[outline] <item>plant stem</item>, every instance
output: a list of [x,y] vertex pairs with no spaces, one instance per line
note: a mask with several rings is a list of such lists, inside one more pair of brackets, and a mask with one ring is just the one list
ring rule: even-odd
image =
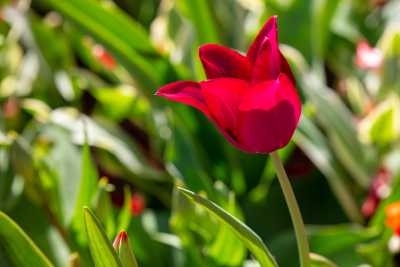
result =
[[309,253],[309,246],[304,224],[295,196],[288,177],[285,171],[281,160],[277,151],[271,153],[272,160],[276,170],[277,176],[283,192],[290,214],[294,228],[297,241],[299,255],[301,267],[310,267],[311,263]]

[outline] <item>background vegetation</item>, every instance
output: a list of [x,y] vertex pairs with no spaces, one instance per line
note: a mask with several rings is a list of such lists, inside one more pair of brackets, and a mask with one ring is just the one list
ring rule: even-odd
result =
[[[89,254],[89,246],[94,244],[92,230],[86,234],[84,221],[96,229],[89,211],[82,210],[84,206],[90,207],[103,226],[108,239],[112,240],[121,229],[125,229],[140,266],[257,266],[245,245],[226,223],[221,223],[214,214],[191,201],[176,189],[177,184],[206,197],[251,227],[264,241],[281,266],[298,266],[297,252],[288,211],[268,156],[244,154],[231,147],[200,113],[182,105],[173,104],[152,95],[159,87],[169,82],[185,79],[200,80],[205,77],[197,55],[199,45],[211,42],[245,51],[254,36],[269,16],[278,14],[281,49],[292,65],[304,105],[302,120],[292,143],[279,153],[285,160],[307,227],[312,251],[330,259],[339,266],[396,267],[396,248],[388,248],[394,232],[385,226],[385,206],[400,198],[400,98],[400,1],[331,0],[73,0],[2,0],[0,20],[0,266],[80,266],[92,266],[103,255]],[[355,63],[357,45],[362,39],[377,47],[383,60],[376,68],[366,68]]]

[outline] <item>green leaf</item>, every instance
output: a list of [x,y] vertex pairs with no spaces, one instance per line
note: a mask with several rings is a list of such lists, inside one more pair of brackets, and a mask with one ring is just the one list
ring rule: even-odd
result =
[[328,45],[329,37],[331,33],[331,24],[334,17],[335,12],[340,0],[312,0],[312,17],[313,37],[312,39],[313,43],[314,56],[315,56],[320,60],[324,58],[324,55]]
[[206,210],[218,218],[223,224],[231,229],[244,244],[248,248],[263,267],[278,266],[275,260],[259,236],[247,226],[234,217],[212,202],[203,197],[188,190],[183,188],[178,188],[180,192],[190,199],[194,201],[198,204],[206,208]]
[[196,32],[198,44],[199,43],[219,42],[218,34],[215,21],[211,13],[210,7],[208,1],[200,0],[184,0],[182,1],[177,1],[178,5],[179,11],[187,17],[193,24],[194,28]]
[[[213,258],[216,263],[223,266],[237,266],[241,264],[246,257],[247,252],[244,243],[237,237],[236,233],[229,228],[222,224],[220,226],[215,234],[215,238],[211,244],[207,248],[208,255]],[[224,208],[226,212],[239,219],[241,219],[243,216],[237,205],[235,198],[233,193],[228,190],[222,183],[216,183],[215,189],[219,194],[216,199],[220,199],[218,203]]]
[[80,144],[84,144],[83,127],[82,121],[84,118],[86,125],[88,134],[90,138],[90,145],[105,150],[112,154],[130,173],[144,180],[149,179],[159,181],[164,181],[169,178],[158,170],[154,169],[147,163],[138,146],[133,142],[129,136],[119,129],[117,125],[109,121],[103,120],[95,120],[79,113],[78,110],[70,108],[61,108],[54,110],[51,114],[51,121],[56,124],[68,129],[76,142]]
[[362,260],[361,256],[357,252],[360,244],[370,242],[379,236],[380,232],[377,228],[364,228],[357,225],[343,224],[344,225],[324,226],[314,226],[308,228],[309,238],[311,250],[315,253],[328,257],[334,261],[340,266],[358,266],[356,263]]
[[98,192],[95,198],[94,205],[93,204],[95,213],[99,219],[99,220],[103,222],[104,227],[108,237],[111,238],[115,235],[115,222],[114,215],[113,206],[111,201],[110,192],[114,190],[113,185],[109,184],[107,178],[103,177],[98,183]]
[[132,195],[128,185],[124,185],[124,201],[123,206],[122,206],[117,219],[117,229],[128,229],[131,221],[132,216],[131,213],[131,201]]
[[310,253],[311,263],[311,267],[337,267],[337,265],[328,259],[320,255],[312,253]]
[[398,96],[394,95],[389,97],[375,108],[361,121],[360,126],[360,136],[364,141],[379,145],[380,146],[390,145],[391,143],[396,141],[400,136],[400,100]]
[[87,237],[89,241],[89,246],[91,253],[92,257],[96,267],[123,267],[115,252],[102,227],[100,223],[93,213],[88,208],[84,208],[84,220],[86,228]]
[[136,23],[120,10],[115,7],[106,7],[100,4],[100,2],[93,0],[71,0],[67,1],[51,0],[44,1],[65,16],[86,32],[91,35],[106,47],[127,69],[140,83],[148,89],[152,89],[157,88],[160,83],[160,77],[159,72],[154,71],[154,66],[139,53],[155,54],[155,51],[147,36],[147,34],[141,26]]
[[0,212],[0,249],[4,250],[9,259],[15,266],[22,267],[49,267],[53,266],[43,253],[39,249],[20,227],[10,218],[2,212]]
[[82,168],[81,173],[80,186],[77,200],[75,208],[74,215],[72,222],[72,226],[78,233],[78,239],[82,241],[83,237],[82,236],[84,232],[83,229],[83,207],[91,205],[93,198],[95,195],[97,190],[98,176],[97,170],[91,158],[89,145],[85,140],[82,151]]
[[334,91],[330,89],[313,73],[303,76],[304,90],[309,100],[318,112],[315,114],[317,119],[326,131],[331,143],[332,150],[334,151],[340,161],[346,168],[358,184],[364,188],[368,188],[370,181],[369,172],[370,174],[372,164],[368,165],[366,149],[358,138],[357,131],[354,124],[350,110],[346,106],[338,95]]
[[350,189],[343,178],[347,175],[344,171],[343,168],[334,156],[334,154],[331,150],[326,139],[323,134],[307,115],[304,115],[301,120],[296,135],[296,143],[315,165],[324,175],[332,190],[349,219],[354,222],[360,223],[364,220],[359,210],[357,203]]

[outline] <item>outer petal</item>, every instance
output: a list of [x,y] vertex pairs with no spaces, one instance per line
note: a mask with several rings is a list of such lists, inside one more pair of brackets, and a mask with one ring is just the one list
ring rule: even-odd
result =
[[238,114],[239,110],[239,106],[243,99],[243,95],[247,92],[249,84],[243,80],[231,78],[220,78],[201,82],[200,84],[202,89],[202,93],[207,104],[208,109],[211,115],[222,129],[229,131],[233,134],[236,127]]
[[247,57],[240,54],[234,50],[221,46],[214,44],[209,44],[202,46],[199,50],[199,56],[203,65],[208,79],[211,79],[225,77],[237,78],[241,79],[246,80],[250,79],[251,73],[251,65]]
[[251,89],[244,99],[239,108],[240,109],[237,129],[238,135],[238,141],[245,147],[247,152],[256,153],[269,153],[285,146],[290,140],[297,126],[301,112],[301,103],[293,83],[285,74],[280,74],[277,80],[273,81],[268,81],[257,85]]
[[[256,61],[258,55],[262,46],[266,39],[267,38],[268,38],[271,46],[271,49],[275,54],[277,50],[278,52],[278,44],[277,21],[277,16],[273,16],[268,20],[260,31],[251,45],[247,53],[247,57],[249,58],[250,62],[254,64]],[[276,55],[273,57],[277,59]]]
[[282,53],[280,53],[281,63],[281,72],[285,74],[291,80],[294,85],[296,84],[296,81],[294,76],[292,72],[289,64],[285,57],[284,57]]
[[207,116],[209,116],[208,109],[204,98],[201,92],[201,88],[199,83],[191,81],[180,81],[172,83],[167,85],[160,88],[156,93],[157,96],[161,96],[166,98],[166,99],[186,104],[196,108],[201,111]]

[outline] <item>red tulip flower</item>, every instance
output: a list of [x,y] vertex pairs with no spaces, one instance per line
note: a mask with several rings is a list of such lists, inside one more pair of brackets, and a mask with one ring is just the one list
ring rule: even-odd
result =
[[214,44],[203,45],[199,50],[199,55],[208,79],[200,82],[188,81],[180,81],[169,84],[159,89],[156,95],[165,97],[167,99],[189,105],[201,111],[214,124],[230,143],[243,151],[251,153],[269,153],[285,146],[290,140],[297,126],[301,113],[301,102],[296,91],[295,80],[288,63],[281,53],[278,46],[277,17],[273,16],[269,19],[259,33],[244,56],[234,50]]

